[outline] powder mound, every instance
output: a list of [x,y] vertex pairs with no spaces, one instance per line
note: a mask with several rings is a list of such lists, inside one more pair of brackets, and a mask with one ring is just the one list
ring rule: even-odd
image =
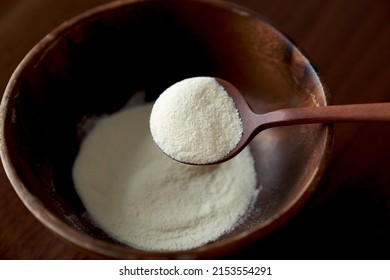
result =
[[183,80],[173,85],[164,91],[159,97],[155,103],[150,118],[150,128],[153,139],[158,146],[164,153],[178,161],[195,164],[203,164],[217,161],[225,157],[230,151],[234,149],[242,137],[243,127],[238,111],[232,99],[221,85],[214,78],[208,77],[196,77]]
[[233,228],[247,212],[256,195],[256,175],[253,158],[249,149],[245,149],[235,158],[222,164],[209,166],[193,166],[179,163],[162,154],[153,141],[148,124],[153,103],[123,110],[99,120],[83,141],[73,167],[73,177],[76,190],[92,220],[102,229],[114,238],[133,247],[145,250],[171,251],[191,249],[205,244],[216,239]]

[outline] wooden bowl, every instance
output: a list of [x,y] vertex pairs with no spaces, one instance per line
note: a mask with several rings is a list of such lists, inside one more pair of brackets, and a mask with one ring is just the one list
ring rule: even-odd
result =
[[[260,17],[244,8],[218,1],[117,1],[88,11],[64,23],[41,40],[26,56],[14,72],[7,86],[1,105],[1,157],[8,177],[24,204],[44,225],[63,238],[80,247],[107,258],[216,258],[234,251],[262,237],[287,221],[302,206],[321,178],[330,156],[334,129],[332,125],[307,125],[270,129],[259,134],[251,144],[256,163],[260,195],[246,221],[232,232],[209,244],[192,250],[172,252],[148,252],[132,248],[112,239],[89,220],[83,205],[74,189],[71,171],[82,138],[81,125],[90,117],[114,112],[122,107],[133,94],[141,90],[146,91],[146,101],[155,100],[162,91],[175,82],[192,76],[215,76],[228,80],[237,86],[255,111],[260,113],[286,107],[323,106],[328,102],[321,82],[307,59],[287,38]],[[268,258],[260,252],[258,258]]]

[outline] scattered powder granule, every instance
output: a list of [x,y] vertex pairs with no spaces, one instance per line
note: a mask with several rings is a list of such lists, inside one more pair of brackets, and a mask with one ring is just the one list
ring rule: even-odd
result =
[[209,166],[195,166],[179,163],[164,155],[153,142],[148,125],[152,104],[123,110],[99,120],[83,141],[73,167],[73,176],[76,190],[92,220],[102,229],[117,240],[140,249],[166,251],[191,249],[205,244],[216,239],[233,228],[247,212],[256,196],[256,176],[253,158],[248,147],[236,157],[225,163]]
[[150,118],[150,127],[153,139],[158,146],[165,154],[178,161],[195,164],[205,164],[217,161],[225,157],[238,143],[242,137],[243,127],[239,114],[233,100],[222,86],[218,83],[216,79],[209,77],[196,77],[183,80],[173,85],[164,91],[155,102]]

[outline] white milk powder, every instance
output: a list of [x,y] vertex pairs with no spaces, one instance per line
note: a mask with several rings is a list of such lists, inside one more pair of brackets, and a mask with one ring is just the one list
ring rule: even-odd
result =
[[234,102],[223,87],[213,78],[209,77],[196,77],[183,80],[171,86],[161,94],[155,103],[150,118],[150,127],[153,139],[163,152],[169,156],[181,162],[196,164],[203,164],[217,161],[225,157],[238,143],[242,137],[243,127],[238,111],[235,106]]
[[150,134],[149,121],[152,104],[124,110],[99,120],[83,142],[73,168],[73,174],[75,187],[90,216],[98,226],[115,238],[136,248],[147,250],[184,250],[200,246],[216,239],[233,228],[248,209],[255,196],[256,177],[253,158],[248,148],[233,159],[222,164],[210,166],[196,166],[181,164],[164,155],[156,146]]

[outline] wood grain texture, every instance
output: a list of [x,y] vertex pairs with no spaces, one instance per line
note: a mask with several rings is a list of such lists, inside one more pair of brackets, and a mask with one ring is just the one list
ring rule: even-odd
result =
[[[337,124],[336,137],[332,160],[319,187],[310,201],[290,223],[271,235],[236,254],[226,258],[249,259],[369,259],[390,258],[390,151],[390,124]],[[277,0],[273,1],[257,0],[235,0],[240,4],[255,10],[290,37],[307,55],[318,70],[321,78],[325,84],[334,104],[373,102],[390,102],[390,2],[386,0],[339,1],[335,0],[303,0],[299,1]],[[29,49],[45,35],[63,21],[89,8],[109,1],[105,0],[54,0],[2,0],[0,6],[0,93],[4,89],[14,69]],[[1,168],[0,175],[0,259],[83,259],[96,258],[91,254],[81,251],[57,237],[38,222],[20,201]]]

